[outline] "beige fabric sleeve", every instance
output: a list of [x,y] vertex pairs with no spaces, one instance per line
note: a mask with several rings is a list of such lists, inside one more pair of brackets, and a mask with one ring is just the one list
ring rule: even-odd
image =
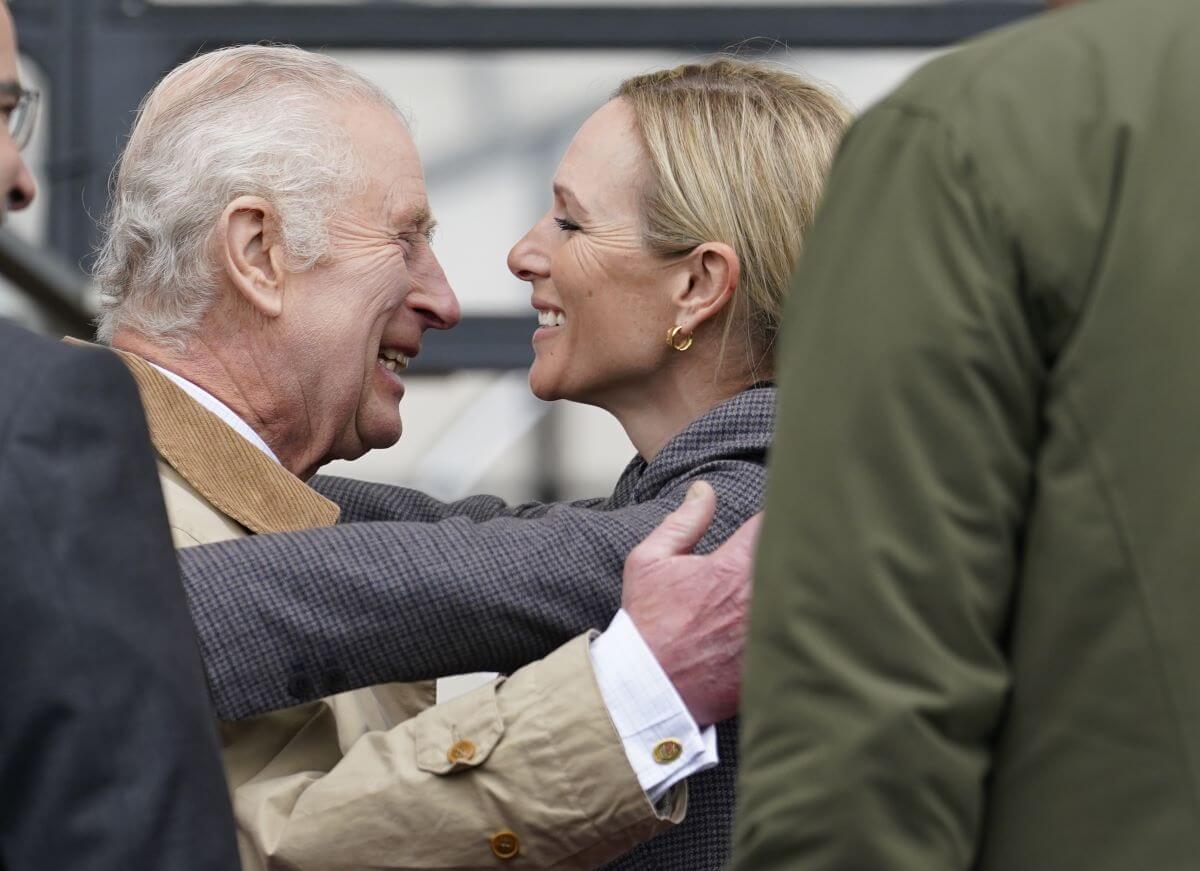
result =
[[[499,855],[519,846],[513,867],[545,869],[595,868],[683,818],[687,794],[682,787],[668,796],[661,813],[650,804],[630,766],[603,703],[592,672],[587,636],[580,636],[541,661],[386,730],[365,731],[347,747],[334,708],[327,705],[304,706],[312,717],[263,771],[234,790],[235,809],[244,850],[248,840],[265,866],[295,869],[467,869],[507,867],[511,862]],[[296,767],[288,754],[296,754],[308,764]],[[507,831],[515,837],[493,841]]]

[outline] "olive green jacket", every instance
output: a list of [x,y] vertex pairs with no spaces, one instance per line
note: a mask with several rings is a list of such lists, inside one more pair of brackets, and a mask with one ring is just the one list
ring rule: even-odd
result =
[[801,267],[786,320],[780,376],[781,404],[753,608],[742,738],[742,772],[735,866],[740,871],[1003,869],[1009,871],[1165,871],[1200,868],[1200,3],[1195,0],[1094,0],[993,35],[931,63],[854,126],[841,150]]

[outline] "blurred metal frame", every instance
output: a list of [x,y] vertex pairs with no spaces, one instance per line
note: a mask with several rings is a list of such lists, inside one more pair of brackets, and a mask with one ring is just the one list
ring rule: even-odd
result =
[[91,321],[95,314],[87,305],[88,282],[86,276],[52,252],[41,249],[25,241],[6,229],[0,229],[0,274],[25,293],[35,305],[46,329],[58,334],[63,334],[82,339],[92,339]]
[[[67,261],[83,265],[95,243],[94,217],[104,211],[108,176],[141,99],[166,71],[199,51],[264,38],[315,48],[361,48],[413,50],[622,49],[663,48],[713,50],[751,41],[766,47],[782,43],[794,48],[935,48],[1017,20],[1042,7],[1037,0],[1019,2],[805,5],[586,6],[445,6],[381,0],[353,5],[157,5],[140,0],[9,0],[23,52],[39,64],[51,91],[49,179],[50,246]],[[458,329],[436,337],[421,356],[421,370],[524,367],[530,363],[528,317],[469,317]],[[70,300],[77,289],[63,286],[55,297]]]

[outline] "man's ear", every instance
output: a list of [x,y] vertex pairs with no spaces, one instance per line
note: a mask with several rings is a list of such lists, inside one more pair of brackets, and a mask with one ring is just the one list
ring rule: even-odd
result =
[[676,323],[685,334],[692,335],[700,325],[722,312],[732,299],[740,278],[740,261],[732,246],[718,242],[707,242],[698,246],[686,256],[684,261],[686,286],[682,286],[675,296],[678,313]]
[[218,256],[228,279],[245,301],[255,310],[267,317],[279,317],[283,308],[284,254],[279,233],[279,216],[267,200],[257,197],[243,196],[232,201],[223,212],[218,228]]

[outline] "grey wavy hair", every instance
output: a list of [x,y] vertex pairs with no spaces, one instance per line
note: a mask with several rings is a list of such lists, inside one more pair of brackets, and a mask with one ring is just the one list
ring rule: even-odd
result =
[[341,202],[364,184],[363,170],[347,133],[337,124],[332,108],[359,100],[392,110],[404,122],[403,112],[376,85],[333,59],[292,46],[252,45],[223,49],[196,57],[167,75],[143,101],[130,136],[112,176],[109,207],[93,271],[101,294],[101,312],[97,321],[97,338],[108,343],[121,328],[182,346],[214,302],[219,283],[211,246],[212,234],[225,207],[240,195],[259,196],[271,203],[280,215],[282,245],[291,267],[301,271],[318,263],[328,250],[327,222]]

